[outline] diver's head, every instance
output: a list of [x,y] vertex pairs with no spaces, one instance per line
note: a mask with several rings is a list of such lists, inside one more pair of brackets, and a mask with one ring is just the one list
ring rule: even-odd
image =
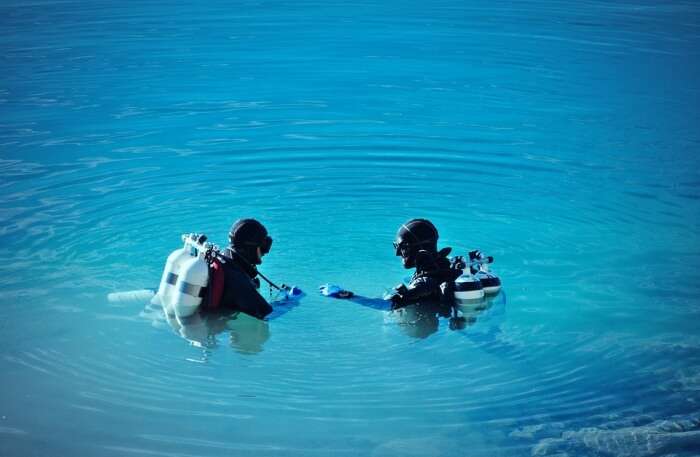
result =
[[254,219],[240,219],[234,223],[230,230],[229,237],[231,248],[249,262],[258,265],[262,263],[262,257],[269,252],[272,244],[272,238],[268,236],[267,230],[261,223]]
[[433,253],[437,252],[438,231],[432,223],[425,219],[411,219],[399,227],[394,243],[394,247],[396,251],[396,255],[401,257],[404,268],[408,269],[415,267],[416,257],[419,251],[424,250]]

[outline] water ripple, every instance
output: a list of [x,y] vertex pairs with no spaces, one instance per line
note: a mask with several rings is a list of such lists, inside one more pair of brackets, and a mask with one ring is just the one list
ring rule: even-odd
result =
[[[488,6],[439,0],[432,5],[365,2],[347,6],[304,2],[284,6],[242,1],[235,9],[217,1],[206,6],[90,4],[5,2],[1,7],[4,81],[0,93],[0,299],[1,367],[7,386],[1,394],[0,453],[9,454],[263,455],[553,455],[692,455],[699,446],[697,405],[700,400],[699,279],[700,214],[697,119],[697,82],[689,62],[697,61],[698,6],[692,3],[531,2]],[[266,323],[240,317],[227,321],[178,323],[146,303],[108,303],[107,292],[156,287],[165,256],[180,244],[180,233],[199,230],[221,244],[236,217],[255,216],[267,225],[276,244],[261,268],[271,277],[300,285],[308,294],[288,312]],[[483,306],[458,309],[469,321],[458,331],[446,316],[414,308],[391,313],[315,295],[317,284],[337,281],[371,300],[405,275],[391,246],[397,226],[411,217],[429,217],[440,228],[440,243],[462,253],[477,247],[494,256],[507,293]]]

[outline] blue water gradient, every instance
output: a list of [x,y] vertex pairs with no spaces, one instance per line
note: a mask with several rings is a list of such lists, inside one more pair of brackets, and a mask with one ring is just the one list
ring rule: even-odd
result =
[[[700,7],[696,2],[604,1],[270,2],[7,1],[0,4],[0,378],[0,455],[160,456],[262,455],[309,456],[700,456],[700,71]],[[261,269],[274,280],[300,286],[308,294],[267,323],[248,318],[175,323],[147,302],[108,303],[107,293],[157,286],[166,255],[178,246],[180,233],[198,231],[223,244],[233,220],[256,216],[276,240]],[[397,226],[411,217],[430,217],[441,232],[440,244],[461,253],[477,247],[494,256],[506,292],[479,309],[461,309],[474,318],[464,330],[451,328],[449,318],[411,308],[395,314],[315,294],[319,284],[334,282],[373,299],[406,276],[391,246]]]

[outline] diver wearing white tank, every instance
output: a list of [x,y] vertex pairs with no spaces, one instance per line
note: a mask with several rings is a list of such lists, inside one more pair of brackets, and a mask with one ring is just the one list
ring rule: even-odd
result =
[[409,304],[421,301],[433,301],[451,305],[453,298],[453,285],[455,280],[462,272],[453,268],[447,256],[451,252],[451,248],[444,248],[439,251],[437,249],[438,231],[432,223],[425,219],[412,219],[401,225],[398,231],[394,245],[396,256],[401,257],[404,268],[408,269],[412,268],[416,269],[408,285],[401,284],[395,288],[393,293],[388,297],[391,301],[393,309],[403,307]]
[[225,250],[223,261],[216,259],[210,264],[210,276],[211,280],[209,296],[203,307],[205,311],[219,310],[224,311],[240,311],[257,318],[262,319],[272,312],[273,308],[258,292],[260,285],[257,268],[262,262],[262,257],[268,253],[272,244],[272,239],[263,225],[255,219],[242,219],[234,223],[229,234],[230,247]]

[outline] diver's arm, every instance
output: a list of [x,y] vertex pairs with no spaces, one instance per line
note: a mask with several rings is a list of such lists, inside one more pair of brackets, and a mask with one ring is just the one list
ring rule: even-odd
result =
[[391,309],[391,303],[388,299],[372,298],[356,295],[355,293],[335,284],[326,283],[320,286],[319,289],[321,295],[337,299],[350,301],[361,305],[367,307],[378,310],[387,311]]
[[383,311],[388,311],[392,309],[391,302],[380,298],[371,298],[362,296],[354,295],[353,297],[348,299],[348,301],[359,304],[366,307]]
[[273,308],[258,292],[250,281],[246,280],[242,280],[236,287],[236,301],[237,309],[256,318],[262,319],[272,312]]
[[395,294],[391,296],[392,309],[397,309],[419,301],[434,294],[438,287],[436,283],[433,279],[426,277],[420,277],[413,280],[408,286],[398,287]]

